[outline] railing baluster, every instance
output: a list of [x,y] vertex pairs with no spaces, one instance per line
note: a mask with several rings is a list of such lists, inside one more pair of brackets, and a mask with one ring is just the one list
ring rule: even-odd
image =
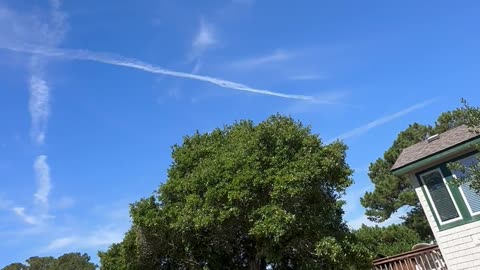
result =
[[416,270],[416,264],[412,258],[409,259],[410,265],[409,266],[411,270]]
[[434,269],[436,268],[432,268],[431,261],[429,257],[429,254],[430,256],[431,252],[426,252],[424,255],[429,267],[429,269]]
[[420,253],[419,258],[422,264],[422,269],[427,269],[426,266],[424,258],[423,259],[423,254],[421,254]]
[[437,270],[437,269],[441,270],[443,266],[441,260],[441,258],[439,257],[437,252],[433,251],[429,253],[432,258],[433,263],[434,262],[435,269]]
[[414,257],[415,261],[415,266],[421,266],[421,263],[420,265],[418,258],[417,260],[417,256]]
[[372,269],[377,270],[434,270],[447,270],[443,257],[437,245],[433,245],[431,246],[411,251],[394,256],[389,257],[380,259],[374,261]]

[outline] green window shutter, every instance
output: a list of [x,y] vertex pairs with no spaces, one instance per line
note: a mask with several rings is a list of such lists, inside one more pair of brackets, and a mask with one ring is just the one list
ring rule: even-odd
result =
[[433,204],[436,210],[441,221],[444,222],[458,218],[459,214],[451,197],[447,187],[443,181],[443,177],[439,170],[436,170],[426,173],[421,176],[422,180],[430,195]]

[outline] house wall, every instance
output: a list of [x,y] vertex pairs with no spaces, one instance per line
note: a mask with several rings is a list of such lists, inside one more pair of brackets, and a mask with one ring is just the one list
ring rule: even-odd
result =
[[441,231],[439,230],[432,211],[429,206],[425,196],[414,175],[410,175],[415,188],[416,193],[423,208],[427,218],[449,270],[480,269],[480,222],[474,222]]

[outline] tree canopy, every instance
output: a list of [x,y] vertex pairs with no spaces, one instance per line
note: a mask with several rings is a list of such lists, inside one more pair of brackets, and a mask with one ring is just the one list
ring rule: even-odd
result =
[[340,142],[325,145],[317,135],[312,134],[310,128],[287,117],[276,115],[256,125],[250,121],[241,121],[205,134],[196,133],[191,136],[186,136],[181,144],[173,146],[171,167],[168,171],[168,179],[160,187],[154,196],[142,199],[131,205],[132,226],[122,242],[111,246],[108,251],[99,253],[102,270],[164,269],[264,269],[268,267],[274,269],[348,269],[353,266],[368,268],[368,254],[362,246],[357,245],[344,222],[341,197],[347,187],[352,184],[351,176],[352,172],[345,160],[347,147]]
[[424,140],[428,134],[433,135],[464,124],[471,125],[480,112],[479,108],[471,107],[467,105],[465,107],[442,113],[437,119],[433,126],[416,123],[411,124],[408,128],[398,134],[397,138],[393,142],[391,147],[385,151],[383,157],[379,158],[369,166],[369,177],[375,187],[373,192],[366,192],[361,200],[361,204],[366,208],[366,213],[370,220],[378,222],[384,221],[387,219],[400,208],[406,206],[410,207],[410,211],[403,217],[405,225],[415,230],[424,240],[433,239],[432,233],[417,197],[408,178],[403,176],[396,176],[391,173],[390,170],[403,149]]
[[51,257],[31,257],[26,260],[26,264],[20,263],[13,263],[1,269],[3,270],[96,270],[96,265],[90,262],[90,258],[87,254],[75,253],[67,253],[57,258]]
[[362,227],[354,232],[354,234],[358,242],[366,248],[370,252],[372,257],[377,258],[386,257],[395,255],[412,250],[412,247],[416,244],[422,242],[420,235],[418,233],[404,225],[391,225],[387,227],[369,227],[362,224]]

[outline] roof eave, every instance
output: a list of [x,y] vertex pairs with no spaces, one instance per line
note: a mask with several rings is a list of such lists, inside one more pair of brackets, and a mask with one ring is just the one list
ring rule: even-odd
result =
[[475,137],[462,143],[443,150],[432,155],[428,156],[416,161],[402,166],[391,170],[392,174],[399,176],[403,175],[437,161],[446,157],[466,150],[473,147],[475,145],[480,143],[480,137]]

